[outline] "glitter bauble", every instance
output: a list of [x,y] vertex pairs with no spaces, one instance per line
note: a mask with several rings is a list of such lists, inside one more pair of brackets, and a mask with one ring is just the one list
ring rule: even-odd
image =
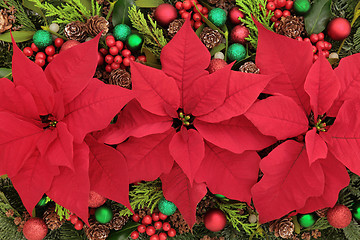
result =
[[75,46],[80,44],[81,43],[75,40],[69,40],[64,43],[63,44],[61,47],[61,48],[59,52],[60,53]]
[[88,206],[91,208],[95,208],[99,207],[105,203],[106,202],[106,198],[97,193],[93,191],[90,191],[89,195]]
[[155,9],[154,16],[155,19],[161,26],[166,27],[174,20],[176,19],[178,15],[176,9],[173,5],[166,3],[162,3],[164,4],[161,4]]
[[348,207],[345,206],[340,204],[337,204],[332,208],[328,210],[327,215],[327,219],[330,225],[336,228],[343,228],[347,227],[350,223],[352,219],[352,214]]
[[227,65],[226,61],[222,60],[224,59],[219,59],[215,58],[211,60],[208,68],[206,69],[208,70],[210,74],[216,72],[216,71],[221,69]]
[[244,44],[246,42],[246,38],[250,37],[249,36],[249,32],[248,28],[242,25],[237,25],[232,29],[230,37],[231,37],[231,41],[235,43],[239,43]]
[[48,230],[48,229],[43,219],[39,218],[31,218],[25,223],[23,229],[23,233],[26,239],[29,240],[41,240],[45,238],[47,234]]

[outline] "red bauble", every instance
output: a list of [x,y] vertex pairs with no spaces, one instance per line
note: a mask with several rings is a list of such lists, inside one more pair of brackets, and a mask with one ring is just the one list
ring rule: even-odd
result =
[[106,198],[97,193],[93,191],[90,191],[88,204],[90,208],[96,208],[101,206],[102,205],[106,202]]
[[249,35],[249,31],[248,28],[242,25],[236,25],[232,30],[230,35],[232,42],[237,43],[239,43],[244,44],[246,41],[245,37],[246,39]]
[[176,19],[178,14],[177,13],[176,9],[173,5],[165,3],[161,4],[156,8],[154,15],[155,20],[162,26],[165,27],[169,25],[172,21]]
[[227,221],[226,218],[225,214],[219,209],[211,209],[205,214],[204,218],[204,222],[205,226],[208,230],[215,232],[220,231],[225,227]]
[[242,22],[238,19],[240,18],[244,18],[245,15],[239,10],[239,7],[235,7],[231,8],[228,15],[229,17],[230,22],[234,24],[239,24]]
[[336,18],[331,21],[330,22],[327,27],[327,32],[330,38],[338,41],[343,40],[348,37],[351,31],[351,26],[348,20],[347,20],[343,18]]
[[226,61],[222,59],[219,59],[215,58],[210,61],[210,64],[208,68],[206,69],[208,70],[210,74],[216,72],[216,71],[221,69],[227,65]]
[[340,204],[337,204],[332,208],[328,210],[327,215],[327,219],[330,225],[336,228],[343,228],[347,227],[350,223],[352,219],[352,214],[348,207],[345,206]]
[[29,240],[42,240],[47,235],[48,229],[43,219],[39,218],[31,218],[24,224],[23,231],[24,236]]
[[80,44],[81,43],[75,40],[69,40],[67,41],[66,42],[62,44],[60,51],[60,54],[63,50],[64,51],[71,48],[72,47],[73,47]]

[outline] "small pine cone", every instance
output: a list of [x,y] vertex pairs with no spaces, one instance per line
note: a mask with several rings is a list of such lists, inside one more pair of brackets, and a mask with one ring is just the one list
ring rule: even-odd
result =
[[219,0],[206,0],[211,4],[215,4],[219,2]]
[[180,30],[183,25],[185,21],[185,19],[176,19],[170,23],[168,29],[168,33],[171,38],[173,38],[178,31]]
[[218,2],[217,0],[216,7],[219,8],[220,8],[226,11],[227,12],[233,7],[235,6],[235,0],[219,0]]
[[320,209],[315,211],[318,216],[322,218],[325,217],[326,217],[327,211],[330,209],[328,208],[323,208],[325,209]]
[[275,29],[276,33],[286,36],[290,38],[294,38],[294,39],[302,35],[303,32],[305,28],[304,25],[304,21],[303,17],[292,16],[288,16],[286,17],[281,17],[280,22],[277,28]]
[[109,84],[116,85],[120,86],[124,88],[131,89],[131,77],[130,73],[125,70],[121,69],[117,69],[113,71],[112,71],[109,78]]
[[18,226],[19,225],[20,225],[22,221],[21,217],[16,217],[14,220],[14,224]]
[[94,219],[89,219],[89,225],[91,226],[84,225],[84,229],[85,233],[89,240],[103,240],[107,238],[110,232],[110,229],[105,225],[98,222]]
[[109,29],[109,22],[103,17],[97,16],[93,16],[87,20],[86,27],[87,25],[87,30],[88,34],[92,36],[96,36],[98,34],[102,31],[103,31],[102,36],[106,35]]
[[253,62],[249,61],[250,62],[245,62],[241,67],[240,65],[239,71],[241,72],[248,73],[259,74],[260,72],[260,70]]
[[218,45],[221,42],[222,38],[221,34],[216,30],[212,30],[211,28],[207,27],[205,27],[202,32],[200,36],[200,38],[201,40],[208,49],[211,49]]
[[6,211],[6,213],[5,213],[7,217],[13,217],[14,215],[14,210],[12,209],[8,209],[10,210]]
[[174,214],[170,216],[170,221],[171,221],[173,226],[175,226],[178,230],[179,233],[182,234],[190,232],[190,230],[191,230],[189,226],[184,219],[179,211],[177,210]]
[[4,9],[0,10],[0,33],[2,33],[10,29],[11,29],[12,25],[9,21],[9,17],[7,13],[6,13]]
[[145,207],[145,208],[139,210],[138,213],[140,217],[141,218],[145,217],[147,215],[151,215],[151,210]]
[[311,234],[309,232],[305,232],[301,235],[301,239],[308,240],[312,239],[311,238]]
[[73,40],[80,41],[80,42],[84,41],[87,37],[86,28],[87,30],[86,24],[79,21],[74,21],[76,22],[72,22],[66,25],[64,30],[65,34],[68,39]]
[[215,206],[215,201],[213,197],[209,195],[206,195],[199,203],[197,206],[196,215],[196,223],[198,224],[203,223],[203,217],[209,209],[214,208]]
[[317,228],[315,231],[314,229],[311,233],[312,237],[315,239],[321,238],[321,230],[320,232]]
[[285,217],[286,218],[279,219],[270,223],[269,230],[270,232],[274,232],[274,235],[277,237],[281,236],[280,237],[282,238],[289,239],[293,237],[294,227],[294,225],[291,218]]
[[50,230],[55,230],[59,228],[65,223],[65,219],[63,218],[61,221],[59,216],[55,211],[55,206],[53,206],[49,208],[44,212],[43,218],[45,222],[45,223]]
[[128,216],[120,216],[119,212],[115,213],[112,219],[107,225],[110,229],[113,229],[117,231],[122,229],[122,227],[126,224],[129,219]]

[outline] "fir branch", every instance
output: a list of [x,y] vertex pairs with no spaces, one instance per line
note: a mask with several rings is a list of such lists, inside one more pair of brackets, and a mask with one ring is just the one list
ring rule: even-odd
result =
[[29,18],[21,4],[14,0],[0,0],[0,6],[7,9],[10,9],[10,7],[14,7],[16,10],[16,14],[15,12],[16,18],[15,22],[22,26],[21,29],[23,30],[36,31],[36,28],[34,24]]
[[357,222],[353,220],[347,227],[343,229],[346,239],[351,240],[359,240],[360,238],[360,226]]
[[56,203],[55,210],[55,211],[58,215],[60,218],[60,222],[63,218],[68,219],[69,217],[70,211],[67,209],[61,206]]
[[[86,240],[88,239],[85,234],[84,230],[78,231],[74,228],[74,224],[73,226],[70,222],[66,221],[59,230],[59,240]],[[55,239],[50,239],[53,240]]]
[[302,229],[302,232],[306,231],[317,230],[324,230],[329,228],[333,228],[332,227],[329,223],[326,218],[319,218],[315,223],[315,224],[308,228],[306,228]]

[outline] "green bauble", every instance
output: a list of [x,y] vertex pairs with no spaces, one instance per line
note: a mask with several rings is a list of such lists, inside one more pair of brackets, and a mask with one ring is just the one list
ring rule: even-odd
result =
[[317,218],[315,214],[313,213],[309,213],[311,214],[298,214],[298,221],[301,226],[305,228],[311,227],[316,222]]
[[353,216],[356,220],[360,221],[360,201],[356,202],[352,205],[352,212]]
[[141,47],[143,43],[143,37],[139,34],[135,33],[133,33],[129,35],[127,39],[127,45],[130,50],[139,50]]
[[128,25],[124,24],[120,24],[114,27],[113,34],[116,40],[125,42],[131,33],[131,29]]
[[241,44],[237,43],[233,43],[235,44],[230,45],[227,51],[227,55],[229,60],[232,61],[239,61],[245,58],[246,56],[246,51],[245,47]]
[[35,45],[39,48],[46,48],[46,47],[51,45],[52,43],[53,42],[51,33],[47,31],[43,30],[38,30],[33,36],[33,41]]
[[215,197],[220,198],[227,198],[223,195],[219,194],[214,194]]
[[46,204],[46,196],[45,196],[42,198],[41,199],[37,204],[37,206],[45,206]]
[[103,224],[105,224],[111,221],[113,217],[113,213],[111,209],[112,208],[110,208],[106,206],[102,206],[102,207],[97,208],[95,212],[95,217],[97,221]]
[[158,205],[159,211],[163,214],[169,216],[173,214],[174,214],[177,209],[176,205],[173,203],[169,201],[168,201],[164,198],[163,198],[159,201]]
[[211,21],[215,26],[220,27],[224,25],[226,21],[227,17],[226,13],[223,9],[219,8],[214,8],[209,12],[208,17],[209,21]]
[[307,13],[310,9],[311,8],[311,4],[309,0],[295,0],[294,5],[294,9],[298,14],[303,15]]

